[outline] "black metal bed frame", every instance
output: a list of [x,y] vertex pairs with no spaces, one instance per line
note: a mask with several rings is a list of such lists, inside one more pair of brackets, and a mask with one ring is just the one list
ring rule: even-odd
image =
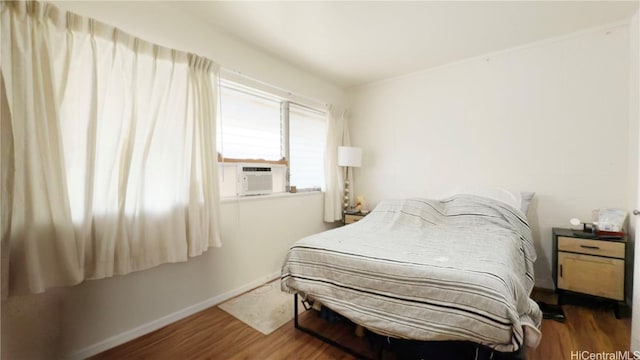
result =
[[[301,326],[299,322],[298,315],[298,295],[296,292],[294,295],[294,325],[296,329],[315,337],[319,339],[352,355],[359,359],[374,360],[363,355],[348,347],[324,336],[321,334],[311,329]],[[303,304],[306,310],[311,310],[308,308]]]
[[[410,343],[419,345],[424,345],[436,343],[441,343],[456,344],[453,346],[463,345],[475,347],[475,359],[516,360],[524,360],[526,356],[525,348],[524,344],[516,351],[508,353],[496,351],[486,346],[466,341],[447,341],[449,342],[404,340],[394,339],[395,342],[407,344]],[[308,334],[326,343],[338,348],[359,359],[370,360],[374,360],[370,357],[366,356],[315,331],[309,328],[300,325],[298,316],[298,293],[294,293],[294,325],[296,329]],[[381,347],[377,352],[377,359],[381,359],[383,349]],[[303,300],[303,305],[307,311],[312,308],[307,306]],[[441,357],[436,355],[436,359]]]

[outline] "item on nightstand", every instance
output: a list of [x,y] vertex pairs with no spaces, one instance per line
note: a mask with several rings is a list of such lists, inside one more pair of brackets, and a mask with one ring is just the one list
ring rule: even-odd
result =
[[355,210],[358,212],[362,212],[362,211],[364,208],[365,200],[364,196],[360,195],[356,197],[356,203]]
[[625,210],[619,209],[602,209],[598,211],[598,215],[597,230],[598,234],[609,236],[617,236],[621,237],[624,236],[624,232],[623,227],[626,219],[627,213]]
[[585,223],[581,222],[581,220],[577,218],[573,218],[569,220],[572,226],[576,226],[583,225],[583,229],[581,231],[579,230],[572,230],[576,235],[581,236],[586,236],[591,237],[595,236],[596,229],[596,225],[592,223]]

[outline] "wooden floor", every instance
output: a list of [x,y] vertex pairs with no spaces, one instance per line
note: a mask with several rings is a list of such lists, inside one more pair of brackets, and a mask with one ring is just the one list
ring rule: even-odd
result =
[[[208,309],[127,343],[97,355],[92,359],[351,359],[355,358],[338,349],[308,335],[294,329],[292,321],[267,336],[255,330],[216,307]],[[539,347],[535,350],[527,349],[527,359],[571,359],[571,351],[614,352],[620,350],[628,350],[630,345],[630,318],[617,320],[611,309],[601,309],[564,305],[563,309],[567,318],[565,323],[548,320],[543,320],[542,327],[543,338]],[[302,322],[311,327],[317,327],[319,331],[332,333],[339,341],[365,350],[364,340],[358,338],[353,335],[353,329],[344,324],[329,324],[310,313],[301,318]],[[534,299],[555,304],[555,295],[539,291],[533,294]]]

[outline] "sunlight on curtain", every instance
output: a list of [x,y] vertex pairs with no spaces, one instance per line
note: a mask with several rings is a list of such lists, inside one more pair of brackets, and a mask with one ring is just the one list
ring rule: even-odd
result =
[[48,287],[74,285],[86,279],[101,278],[149,268],[167,262],[184,261],[205,251],[211,246],[219,246],[219,200],[215,135],[218,91],[218,67],[208,59],[147,43],[102,23],[62,11],[51,5],[34,2],[1,2],[1,71],[5,82],[10,121],[3,120],[3,131],[12,134],[14,147],[2,152],[2,171],[7,171],[5,165],[13,161],[15,168],[11,181],[3,181],[3,192],[7,188],[12,201],[10,221],[10,287],[13,292],[42,292]]
[[324,164],[325,183],[324,206],[324,222],[333,222],[342,220],[342,214],[344,183],[344,176],[343,169],[337,165],[337,150],[339,146],[350,146],[350,137],[345,112],[340,112],[332,107],[329,112],[329,116]]

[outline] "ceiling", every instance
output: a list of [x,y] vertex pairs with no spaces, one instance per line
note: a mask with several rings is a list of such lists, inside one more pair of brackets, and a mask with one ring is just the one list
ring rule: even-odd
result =
[[411,2],[389,1],[345,1],[275,2],[215,1],[211,2],[179,2],[180,10],[203,19],[223,32],[297,67],[310,72],[339,86],[347,88],[436,66],[600,25],[624,21],[631,17],[639,6],[640,1],[509,1],[505,2],[473,1],[437,1]]

